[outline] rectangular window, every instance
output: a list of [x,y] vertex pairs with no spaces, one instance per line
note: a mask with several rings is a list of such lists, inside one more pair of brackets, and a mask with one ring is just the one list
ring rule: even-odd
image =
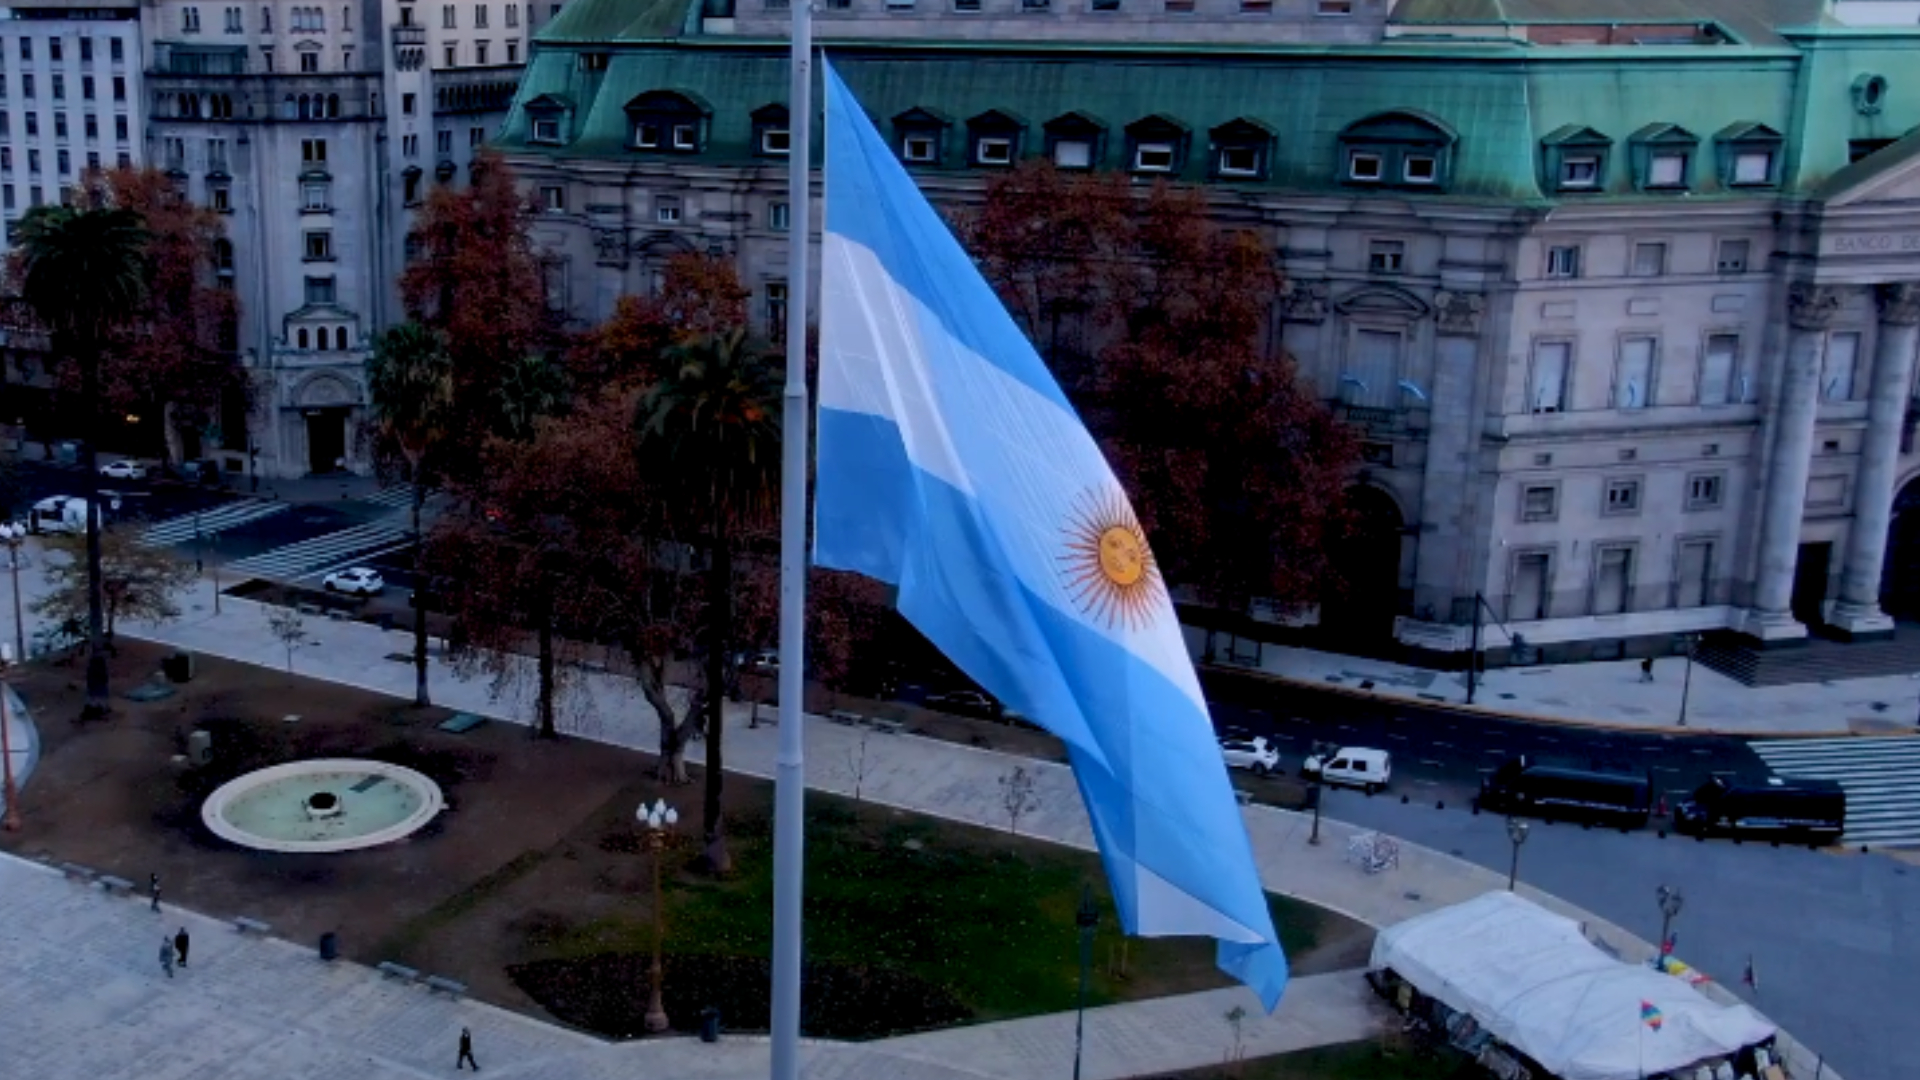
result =
[[402,102],[402,109],[403,115],[411,116],[416,114],[417,104],[417,94],[410,92],[401,94]]
[[1744,273],[1748,267],[1750,248],[1750,241],[1743,239],[1727,239],[1719,242],[1716,257],[1716,268],[1718,273],[1729,274]]
[[452,130],[441,130],[436,132],[435,144],[437,153],[441,155],[449,155],[452,151]]
[[16,209],[16,193],[14,185],[8,183],[0,191],[3,195],[3,199],[0,199],[0,208],[10,211]]
[[1003,137],[983,137],[976,142],[976,164],[997,166],[1011,163],[1013,155],[1012,139]]
[[222,172],[226,171],[229,167],[226,138],[208,139],[206,144],[207,156],[207,166],[209,171]]
[[474,61],[477,66],[486,66],[488,62],[489,42],[483,41],[477,41],[474,45]]
[[696,150],[698,147],[696,126],[689,124],[679,124],[674,126],[672,132],[674,149],[683,151]]
[[125,77],[115,75],[112,79],[113,101],[123,102],[127,100],[127,83]]
[[[979,12],[981,8],[981,0],[954,0],[953,8],[956,12],[967,13]],[[778,0],[783,4],[788,0]]]
[[1631,546],[1622,545],[1597,548],[1593,606],[1593,615],[1611,615],[1626,613],[1630,600],[1634,550]]
[[1722,500],[1723,478],[1720,473],[1700,473],[1689,475],[1687,482],[1686,508],[1691,511],[1714,509],[1720,507]]
[[662,224],[676,224],[682,221],[682,208],[681,201],[678,197],[668,196],[658,196],[655,201],[656,221]]
[[506,51],[505,62],[508,64],[515,64],[519,63],[518,52],[518,42],[509,40],[504,47]]
[[1195,0],[1165,0],[1164,9],[1167,13],[1192,13],[1195,8]]
[[891,11],[909,11],[913,9],[914,5],[914,0],[886,0],[885,7]]
[[57,173],[63,177],[71,173],[71,155],[69,150],[63,148],[56,151],[56,163]]
[[444,4],[442,11],[442,27],[446,29],[457,29],[457,17],[456,6],[452,4]]
[[1855,378],[1860,340],[1860,334],[1856,332],[1836,332],[1828,335],[1821,377],[1821,393],[1825,401],[1848,401],[1853,399]]
[[1709,335],[1702,359],[1698,400],[1701,405],[1725,405],[1733,402],[1733,382],[1739,346],[1738,336],[1729,334]]
[[414,158],[418,156],[419,150],[418,134],[408,134],[403,136],[402,142],[403,150],[403,156],[407,158]]
[[767,328],[768,336],[774,340],[784,340],[786,333],[788,293],[787,282],[767,282],[765,295]]
[[19,39],[19,55],[22,60],[31,61],[34,55],[32,44],[32,39],[27,37],[23,37]]
[[1172,144],[1155,142],[1136,145],[1133,167],[1136,171],[1147,172],[1170,172],[1175,166],[1175,149]]
[[581,70],[587,72],[601,72],[607,70],[610,54],[602,52],[581,53],[579,62]]
[[1524,485],[1521,495],[1521,522],[1543,522],[1556,520],[1557,514],[1558,487],[1552,484]]
[[1366,182],[1378,182],[1383,176],[1382,159],[1378,154],[1357,151],[1350,153],[1348,161],[1348,177],[1352,180]]
[[1679,543],[1677,547],[1674,606],[1680,608],[1690,608],[1708,606],[1712,593],[1711,582],[1714,546],[1712,540],[1690,540]]
[[1652,187],[1680,187],[1685,185],[1688,159],[1686,154],[1666,153],[1658,153],[1651,156],[1648,167],[1647,186]]
[[637,148],[646,149],[657,149],[660,144],[660,130],[658,125],[644,122],[635,125],[634,144]]
[[1528,621],[1546,618],[1550,576],[1550,554],[1543,552],[1521,552],[1514,557],[1512,583],[1507,610],[1507,618],[1516,621]]
[[[1091,10],[1098,12],[1116,12],[1121,10],[1121,0],[1091,0]],[[977,9],[978,0],[970,0],[975,4]]]
[[327,160],[327,144],[325,139],[303,139],[301,143],[303,164],[324,164]]
[[319,69],[319,53],[310,51],[299,53],[299,71],[303,73],[317,73]]
[[1240,12],[1250,14],[1270,14],[1272,10],[1272,0],[1241,0]]
[[1092,162],[1092,145],[1089,141],[1064,139],[1055,142],[1053,149],[1053,160],[1056,167],[1067,169],[1085,169],[1090,167]]
[[1603,507],[1603,515],[1626,515],[1637,514],[1640,509],[1641,482],[1636,479],[1607,481],[1605,491],[1605,503]]
[[200,28],[199,12],[197,7],[187,7],[182,10],[182,27],[184,33],[197,33]]
[[1737,185],[1763,185],[1770,184],[1773,164],[1773,154],[1769,151],[1751,151],[1735,154],[1733,173],[1733,183]]
[[476,4],[474,11],[474,27],[482,29],[488,28],[489,24],[489,14],[488,7],[484,4]]
[[1570,155],[1563,158],[1560,164],[1559,186],[1564,189],[1589,189],[1598,185],[1599,177],[1600,157],[1590,155]]
[[1571,343],[1563,341],[1547,341],[1537,343],[1534,350],[1531,385],[1531,412],[1536,413],[1558,413],[1567,409],[1566,390],[1571,351]]
[[53,37],[48,40],[49,50],[48,48],[49,59],[54,62],[62,61],[64,57],[63,52],[63,42],[61,38],[57,37]]
[[760,148],[763,153],[779,155],[788,153],[790,148],[790,132],[785,128],[768,127],[761,130]]
[[931,163],[936,159],[935,140],[929,135],[910,135],[904,138],[902,145],[902,156],[905,161],[915,163]]
[[532,125],[532,141],[546,143],[557,143],[561,141],[560,134],[560,124],[558,120],[550,119],[536,119]]
[[64,75],[60,73],[54,73],[51,77],[52,95],[54,100],[58,101],[65,100],[65,84]]
[[515,3],[509,3],[505,5],[504,11],[505,25],[509,28],[517,28],[519,25],[519,6]]
[[1375,240],[1368,243],[1368,270],[1372,273],[1399,273],[1404,270],[1405,246],[1404,241],[1386,240]]
[[275,58],[272,46],[262,46],[261,50],[262,71],[269,74],[274,73],[275,67]]
[[28,111],[25,115],[25,132],[28,137],[37,137],[39,133],[39,113],[32,111]]
[[335,278],[329,276],[325,277],[305,277],[305,301],[309,304],[332,304],[336,302]]
[[443,52],[444,68],[456,68],[458,64],[458,54],[457,43],[450,43],[444,46]]
[[543,186],[541,190],[541,206],[548,211],[559,212],[565,210],[565,189],[561,186]]
[[223,184],[209,185],[209,205],[215,212],[226,213],[231,211],[230,191],[227,185]]
[[1630,272],[1631,276],[1656,277],[1664,275],[1667,252],[1667,245],[1663,242],[1641,242],[1634,245]]
[[1254,146],[1231,146],[1220,149],[1218,169],[1219,175],[1233,177],[1253,177],[1259,175],[1259,150]]
[[1648,337],[1635,337],[1622,340],[1615,382],[1615,406],[1621,409],[1641,409],[1651,405],[1655,339]]
[[333,259],[330,231],[306,231],[304,238],[304,259],[311,261],[324,261]]
[[1437,159],[1428,155],[1410,154],[1405,157],[1403,163],[1403,181],[1409,184],[1435,184],[1438,178]]
[[1399,382],[1402,377],[1401,353],[1404,342],[1402,334],[1395,331],[1355,329],[1349,362],[1341,378],[1341,400],[1351,406],[1380,409],[1394,409],[1400,402]]
[[69,134],[68,118],[66,112],[55,112],[53,116],[54,120],[54,132],[57,139],[64,140],[68,138]]
[[79,40],[79,53],[80,59],[83,64],[90,63],[93,59],[92,37],[81,37]]
[[96,100],[96,84],[93,76],[82,76],[81,83],[82,99],[89,101]]
[[330,185],[324,181],[307,181],[302,184],[302,209],[307,212],[324,212],[330,208]]
[[[417,169],[409,169],[403,173],[403,200],[405,204],[410,206],[416,204],[420,200],[421,175]],[[416,136],[408,136],[409,140]]]
[[124,143],[129,140],[129,118],[123,115],[115,115],[115,142]]
[[768,209],[768,228],[773,231],[787,231],[790,227],[790,204],[786,202],[770,202]]
[[472,126],[469,130],[469,148],[476,148],[482,145],[485,139],[485,128],[480,126]]
[[25,99],[32,100],[36,97],[36,90],[35,77],[33,73],[24,73],[22,76],[22,94]]
[[1578,245],[1550,246],[1547,255],[1546,277],[1553,279],[1572,279],[1580,276],[1581,249]]

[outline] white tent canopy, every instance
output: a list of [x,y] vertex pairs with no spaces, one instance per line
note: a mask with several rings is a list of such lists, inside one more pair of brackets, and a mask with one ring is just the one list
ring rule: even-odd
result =
[[[1681,979],[1644,967],[1620,963],[1587,941],[1578,924],[1510,893],[1498,891],[1399,923],[1378,934],[1370,967],[1390,969],[1423,993],[1469,1015],[1496,1038],[1529,1057],[1561,1080],[1640,1080],[1763,1042],[1774,1034],[1775,1027],[1748,1006],[1718,1006]],[[1662,1028],[1653,1030],[1641,1020],[1642,1002],[1652,1003],[1662,1014]]]

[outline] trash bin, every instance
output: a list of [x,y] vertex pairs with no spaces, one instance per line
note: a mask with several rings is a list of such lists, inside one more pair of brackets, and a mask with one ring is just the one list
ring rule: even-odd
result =
[[336,960],[339,954],[338,947],[337,933],[329,931],[322,934],[319,939],[319,955],[321,960],[330,962]]
[[191,680],[194,674],[194,664],[192,655],[185,652],[175,652],[164,657],[162,661],[162,671],[171,683],[182,684]]
[[205,730],[194,730],[188,736],[188,757],[191,763],[198,765],[205,765],[210,763],[212,759],[211,742],[211,733]]
[[700,1011],[700,1040],[706,1043],[712,1043],[717,1042],[720,1034],[720,1011],[714,1007],[708,1007]]

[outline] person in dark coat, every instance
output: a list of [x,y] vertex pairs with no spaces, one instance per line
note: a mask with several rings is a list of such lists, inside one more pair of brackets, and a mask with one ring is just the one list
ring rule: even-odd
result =
[[463,1027],[459,1039],[459,1055],[456,1066],[456,1071],[470,1064],[474,1071],[478,1072],[479,1068],[472,1052],[472,1041],[470,1029]]
[[190,938],[183,926],[173,938],[173,943],[177,952],[179,965],[183,967],[187,966]]
[[1653,657],[1643,658],[1641,665],[1642,683],[1650,683],[1654,682],[1653,670],[1654,664]]
[[151,911],[158,912],[160,909],[159,905],[160,901],[161,889],[158,873],[151,873],[150,878]]

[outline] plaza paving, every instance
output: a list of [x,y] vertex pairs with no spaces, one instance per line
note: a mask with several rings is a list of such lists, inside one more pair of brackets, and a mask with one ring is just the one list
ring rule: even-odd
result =
[[[216,995],[197,1006],[216,1021],[199,1034],[145,996],[179,992],[184,984],[161,985],[154,940],[138,941],[140,925],[156,926],[141,904],[88,895],[86,905],[48,905],[19,915],[0,905],[7,933],[36,935],[47,943],[4,993],[31,997],[32,986],[84,1016],[113,1016],[132,1029],[122,1046],[62,1038],[36,1076],[57,1080],[129,1073],[192,1076],[422,1075],[443,1072],[460,1024],[474,1027],[483,1064],[489,1052],[527,1076],[632,1075],[648,1054],[685,1054],[650,1062],[675,1076],[764,1076],[764,1043],[730,1039],[717,1048],[683,1041],[608,1047],[482,1006],[439,1001],[347,965],[320,965],[309,949],[243,938],[209,921],[203,933],[232,950],[254,984],[228,1009]],[[809,785],[850,794],[849,751],[865,737],[864,798],[975,824],[1004,827],[997,780],[1018,764],[1035,774],[1042,806],[1021,819],[1021,832],[1084,848],[1092,846],[1087,821],[1066,768],[907,735],[866,735],[838,724],[808,724]],[[1345,858],[1353,827],[1329,819],[1316,846],[1304,816],[1264,807],[1248,808],[1249,832],[1267,887],[1380,926],[1505,885],[1501,876],[1439,852],[1403,843],[1396,870],[1370,875]],[[1071,1051],[1071,1016],[983,1026],[857,1046],[812,1045],[807,1075],[821,1077],[1026,1077],[1045,1071],[1049,1051],[1063,1070]],[[1257,1015],[1252,996],[1240,989],[1100,1009],[1089,1018],[1089,1077],[1118,1077],[1218,1063],[1230,1038],[1223,1017],[1237,1003]],[[1357,1038],[1381,1015],[1354,974],[1296,981],[1278,1015],[1247,1024],[1248,1056]],[[412,694],[412,668],[386,658],[406,647],[407,635],[353,623],[309,619],[314,642],[294,662],[305,675],[402,696]],[[277,668],[285,661],[260,605],[228,598],[214,617],[210,588],[203,584],[180,621],[122,631],[182,648]],[[579,736],[644,750],[657,744],[656,720],[629,682],[606,674],[576,672],[564,721]],[[486,680],[461,680],[436,661],[432,681],[437,704],[521,723],[532,711],[521,697],[490,698]],[[750,726],[745,709],[729,715],[729,762],[740,772],[771,776],[778,729]],[[1521,885],[1523,892],[1586,923],[1589,933],[1630,961],[1650,956],[1651,947],[1621,929]],[[0,1041],[48,1043],[25,1017],[25,1001],[0,999]],[[168,1040],[181,1040],[220,1058],[228,1071],[166,1070]],[[97,943],[86,925],[63,926],[91,906],[112,914]],[[1814,1076],[1812,1058],[1783,1038],[1799,1076]],[[69,948],[91,958],[84,969],[57,960]],[[72,894],[77,887],[50,878],[42,884]],[[37,869],[10,866],[6,873],[47,876]],[[45,992],[72,977],[66,994]],[[1732,999],[1712,983],[1707,992]]]

